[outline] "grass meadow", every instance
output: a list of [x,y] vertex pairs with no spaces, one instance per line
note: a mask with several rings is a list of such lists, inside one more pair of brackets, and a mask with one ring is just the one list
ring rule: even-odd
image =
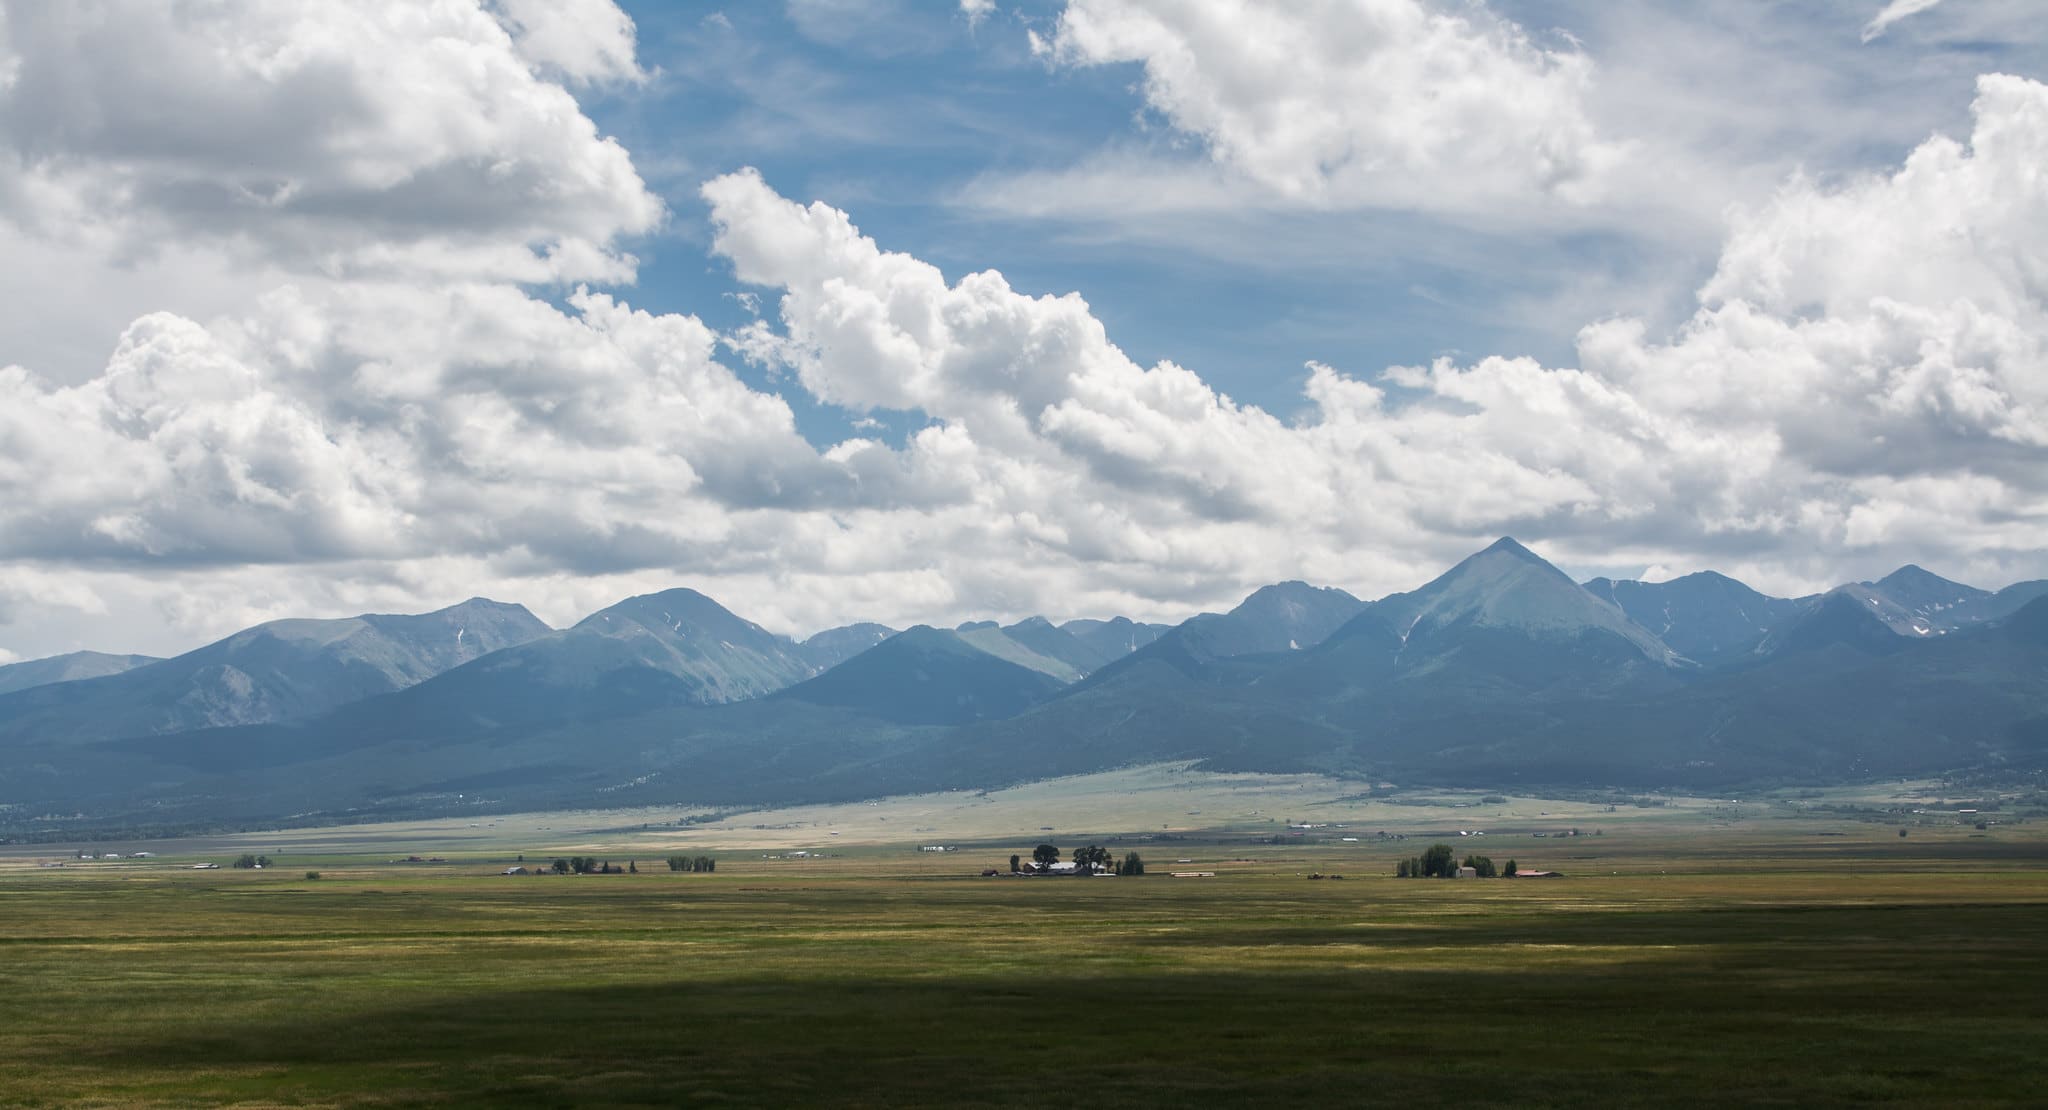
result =
[[[1732,826],[1698,817],[1562,840],[1496,832],[1485,851],[1568,872],[1563,880],[1401,881],[1387,876],[1431,839],[1346,842],[1323,831],[1275,844],[1260,828],[1182,829],[1172,839],[1114,844],[1143,851],[1154,873],[1138,879],[981,878],[1034,838],[994,839],[938,854],[878,838],[844,844],[823,860],[722,846],[716,874],[671,874],[625,831],[615,861],[638,860],[639,875],[500,876],[520,845],[474,843],[442,864],[398,864],[332,840],[263,871],[191,871],[186,856],[40,869],[21,856],[0,872],[0,1105],[506,1105],[1203,1106],[1470,1104],[1508,1106],[2039,1105],[2048,1083],[2048,842],[2021,828],[1914,828],[1766,817]],[[1444,812],[1414,811],[1418,831]]]

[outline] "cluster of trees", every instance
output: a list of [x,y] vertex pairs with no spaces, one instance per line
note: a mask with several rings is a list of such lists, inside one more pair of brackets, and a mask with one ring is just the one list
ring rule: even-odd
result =
[[[1136,851],[1128,852],[1122,861],[1116,860],[1110,851],[1098,845],[1073,848],[1070,855],[1076,874],[1092,874],[1106,872],[1122,876],[1136,876],[1145,874],[1144,862]],[[1046,872],[1059,861],[1060,851],[1054,844],[1042,843],[1033,850],[1030,870]],[[1020,873],[1026,870],[1021,856],[1012,854],[1009,861],[1011,873]]]
[[[606,874],[627,873],[627,869],[619,868],[607,861],[601,861],[594,857],[575,856],[577,857],[559,858],[554,861],[551,869],[558,874]],[[637,866],[630,860],[628,866],[637,874]]]
[[[1460,866],[1472,868],[1477,877],[1486,878],[1496,877],[1500,874],[1490,857],[1469,854],[1461,864],[1457,863],[1453,851],[1448,845],[1439,843],[1432,846],[1421,855],[1397,862],[1396,876],[1400,878],[1455,878]],[[1509,860],[1505,874],[1512,877],[1516,872],[1515,861]]]
[[267,855],[257,855],[245,853],[237,858],[232,864],[233,868],[246,869],[267,868],[272,863]]
[[678,855],[666,858],[667,866],[673,872],[709,873],[715,871],[715,859],[708,856],[691,857]]

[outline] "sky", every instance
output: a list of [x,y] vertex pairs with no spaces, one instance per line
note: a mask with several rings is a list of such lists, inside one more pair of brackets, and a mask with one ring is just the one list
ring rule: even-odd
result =
[[2048,575],[2048,32],[2035,0],[1600,3],[1595,0],[787,0],[783,3],[389,0],[326,4],[0,1],[0,662],[80,649],[174,653],[268,618],[425,611],[478,595],[523,603],[558,627],[631,594],[690,585],[774,631],[1043,615],[1177,620],[1291,578],[1374,597],[1415,587],[1501,534],[1578,574],[1661,579],[1710,568],[1789,596],[1915,564],[1988,588]]

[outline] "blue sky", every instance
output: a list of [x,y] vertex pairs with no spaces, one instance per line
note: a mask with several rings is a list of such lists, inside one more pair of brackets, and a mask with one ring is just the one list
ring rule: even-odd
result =
[[[1626,228],[1471,227],[1420,220],[1411,212],[1203,212],[1205,246],[1178,240],[1172,225],[1141,234],[1093,220],[1019,217],[977,204],[977,185],[987,179],[1072,166],[1106,150],[1139,149],[1170,159],[1202,160],[1201,144],[1146,108],[1139,63],[1059,68],[1032,54],[1025,33],[1055,26],[1060,3],[1008,4],[974,24],[951,3],[780,5],[630,2],[642,64],[660,72],[648,85],[583,98],[592,119],[624,141],[673,214],[663,234],[643,242],[637,301],[735,325],[745,318],[728,269],[705,257],[704,207],[694,194],[704,177],[754,165],[780,191],[854,212],[868,235],[958,275],[995,268],[1022,291],[1080,292],[1136,361],[1181,360],[1232,397],[1284,413],[1295,409],[1311,358],[1366,371],[1448,355],[1530,354],[1556,365],[1571,361],[1573,335],[1592,315],[1642,311],[1667,328],[1691,312],[1693,288],[1713,270],[1718,236],[1700,233],[1676,244]],[[1733,135],[1767,187],[1797,168],[1824,177],[1883,170],[1934,131],[1965,127],[1973,79],[1986,67],[2041,72],[2033,44],[1973,38],[1977,25],[1931,10],[1870,45],[1857,41],[1873,5],[1645,5],[1617,20],[1613,4],[1525,2],[1492,6],[1537,34],[1605,58],[1656,45],[1713,43],[1726,56],[1701,59],[1682,95],[1697,112],[1769,113],[1769,126]],[[1808,99],[1753,104],[1738,83],[1758,65],[1789,70]],[[845,414],[802,404],[807,430],[823,445],[846,434]],[[1838,109],[1853,102],[1876,117],[1845,129]],[[1725,203],[1760,203],[1761,195],[1725,197]],[[1544,311],[1556,302],[1581,312]]]
[[1596,4],[1590,0],[1030,0],[795,0],[766,4],[364,0],[308,7],[0,3],[0,349],[0,661],[78,648],[171,651],[268,617],[422,610],[484,592],[563,624],[627,594],[691,584],[776,630],[1030,615],[1176,619],[1292,577],[1375,596],[1412,587],[1499,534],[1512,534],[1574,573],[1657,578],[1711,567],[1788,595],[1917,564],[1987,587],[2048,574],[2048,185],[2048,31],[2031,0]]

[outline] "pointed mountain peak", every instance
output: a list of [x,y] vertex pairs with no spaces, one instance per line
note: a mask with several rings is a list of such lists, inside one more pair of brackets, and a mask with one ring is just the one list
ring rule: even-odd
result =
[[1632,643],[1645,656],[1660,663],[1673,659],[1673,652],[1652,633],[1632,621],[1618,605],[1579,585],[1564,573],[1511,538],[1504,537],[1414,592],[1385,598],[1372,607],[1382,621],[1400,633],[1426,636],[1436,631],[1467,626],[1515,629],[1544,637],[1577,636],[1593,629],[1611,633]]
[[1549,565],[1546,561],[1510,536],[1502,536],[1479,554],[1507,554],[1533,562]]
[[1855,587],[1841,587],[1824,595],[1780,634],[1774,632],[1764,649],[1774,654],[1819,650],[1834,645],[1845,645],[1868,654],[1888,654],[1901,648],[1907,642],[1877,610],[1882,607]]
[[1533,568],[1577,588],[1581,588],[1558,568],[1510,537],[1503,537],[1487,547],[1465,558],[1430,584],[1450,583],[1469,576],[1489,578],[1518,573],[1524,568]]
[[760,651],[778,651],[794,645],[737,615],[709,597],[690,588],[675,588],[655,593],[630,597],[588,616],[574,626],[570,631],[611,636],[650,634],[663,641],[679,642],[698,635],[720,643],[745,644]]
[[1906,564],[1879,580],[1863,584],[1891,595],[1910,606],[1925,600],[1959,599],[1986,595],[1985,591],[1941,577],[1914,564]]

